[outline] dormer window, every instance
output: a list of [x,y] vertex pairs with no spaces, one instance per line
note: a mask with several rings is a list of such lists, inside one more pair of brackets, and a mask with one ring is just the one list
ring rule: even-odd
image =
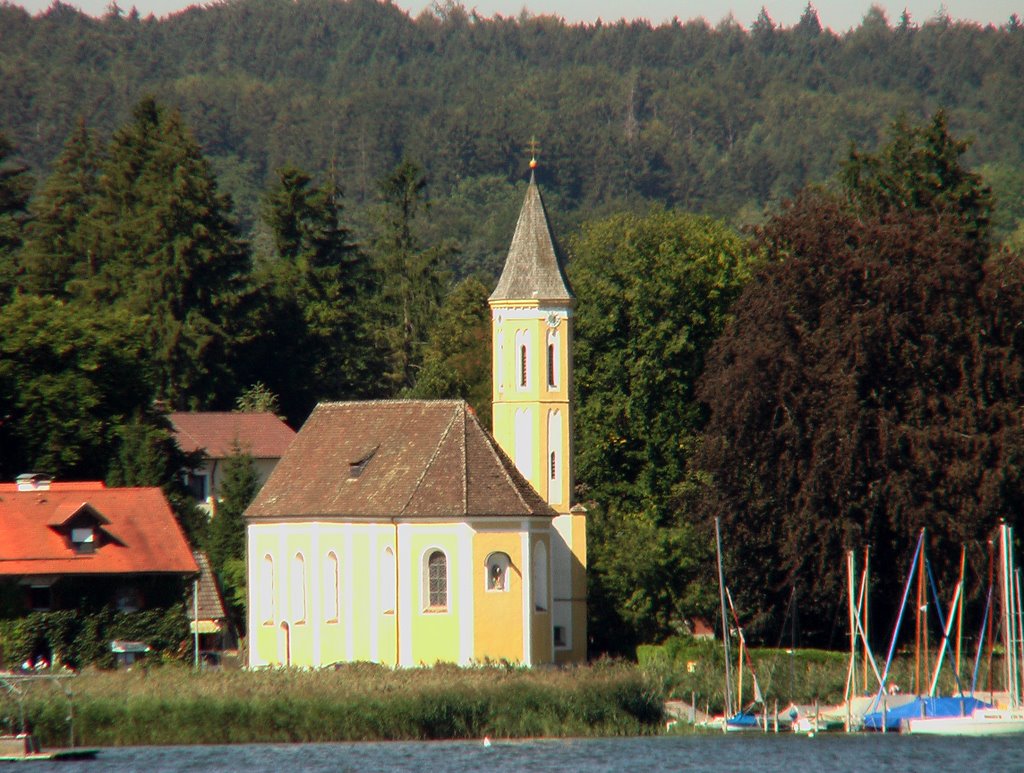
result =
[[350,482],[357,480],[362,474],[376,452],[377,446],[366,453],[361,455],[357,460],[349,462],[349,471],[347,480]]
[[64,539],[66,547],[78,555],[87,555],[95,553],[106,545],[113,544],[124,547],[124,543],[109,530],[110,521],[91,505],[87,503],[68,503],[57,508],[54,520],[47,525]]
[[71,529],[71,543],[76,553],[83,554],[90,554],[95,552],[96,548],[96,536],[95,529],[91,527],[79,527]]

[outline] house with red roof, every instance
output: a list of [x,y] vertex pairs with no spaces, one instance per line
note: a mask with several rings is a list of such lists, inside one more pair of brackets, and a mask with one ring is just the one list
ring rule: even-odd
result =
[[164,606],[181,599],[184,581],[199,572],[187,541],[160,487],[106,488],[102,482],[52,482],[46,476],[21,476],[17,483],[0,484],[0,616],[15,616],[33,611],[99,608],[110,604],[122,612]]
[[289,447],[296,432],[271,412],[173,412],[168,415],[179,448],[186,453],[200,452],[204,457],[201,466],[187,473],[186,482],[195,499],[212,513],[219,498],[223,473],[223,462],[239,449],[253,457],[261,487]]

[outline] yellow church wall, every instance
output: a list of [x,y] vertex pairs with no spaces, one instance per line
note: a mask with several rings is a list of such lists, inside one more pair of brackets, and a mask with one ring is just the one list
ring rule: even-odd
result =
[[[410,524],[401,525],[402,537],[399,541],[400,585],[400,607],[398,611],[405,621],[400,630],[400,665],[430,665],[438,661],[466,663],[472,659],[472,625],[471,556],[470,533],[465,525],[435,524]],[[436,549],[443,551],[446,557],[447,571],[447,606],[442,610],[429,609],[427,565],[429,554]],[[469,637],[468,641],[463,625],[468,626]]]
[[[532,599],[529,608],[532,617],[530,634],[531,642],[531,660],[533,664],[553,662],[552,639],[552,592],[551,583],[552,557],[551,544],[548,530],[531,532],[529,536],[531,547],[531,562],[537,560],[538,547],[542,545],[547,569],[548,578],[545,598],[542,603],[543,610],[537,609],[536,599]],[[535,594],[537,589],[531,589]]]
[[[249,525],[250,572],[249,591],[250,624],[249,629],[250,666],[286,664],[311,667],[355,660],[396,663],[395,601],[390,604],[391,614],[386,614],[381,594],[381,560],[386,546],[394,547],[394,526],[387,524],[305,522]],[[274,560],[274,599],[266,598],[258,571],[267,554]],[[296,585],[299,575],[294,563],[295,555],[303,557],[305,583],[300,592]],[[332,552],[337,559],[336,587],[329,556]],[[287,625],[287,641],[282,625]]]
[[[474,606],[474,659],[479,662],[504,660],[521,663],[524,659],[523,636],[523,619],[524,567],[520,529],[498,531],[478,530],[473,539],[473,556],[472,563]],[[487,559],[498,551],[508,555],[511,564],[506,577],[506,591],[488,590]]]

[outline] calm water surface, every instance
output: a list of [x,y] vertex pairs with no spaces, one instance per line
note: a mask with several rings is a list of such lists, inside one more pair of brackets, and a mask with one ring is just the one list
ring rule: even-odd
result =
[[899,771],[903,773],[944,770],[965,773],[1024,771],[1024,736],[989,739],[942,739],[889,735],[834,735],[815,736],[696,736],[616,739],[497,741],[488,749],[479,742],[363,743],[112,748],[103,750],[93,762],[33,763],[31,770],[69,773],[223,771],[250,773],[284,773],[288,771],[416,771],[423,773],[450,771],[627,771],[772,771],[821,773]]

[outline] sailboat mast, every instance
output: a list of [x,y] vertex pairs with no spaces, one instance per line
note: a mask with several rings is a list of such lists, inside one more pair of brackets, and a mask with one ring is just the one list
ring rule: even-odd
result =
[[726,606],[725,590],[719,517],[715,517],[716,547],[720,592],[722,628],[725,670],[725,707],[724,716],[727,718],[732,715],[731,672],[729,641],[729,621]]

